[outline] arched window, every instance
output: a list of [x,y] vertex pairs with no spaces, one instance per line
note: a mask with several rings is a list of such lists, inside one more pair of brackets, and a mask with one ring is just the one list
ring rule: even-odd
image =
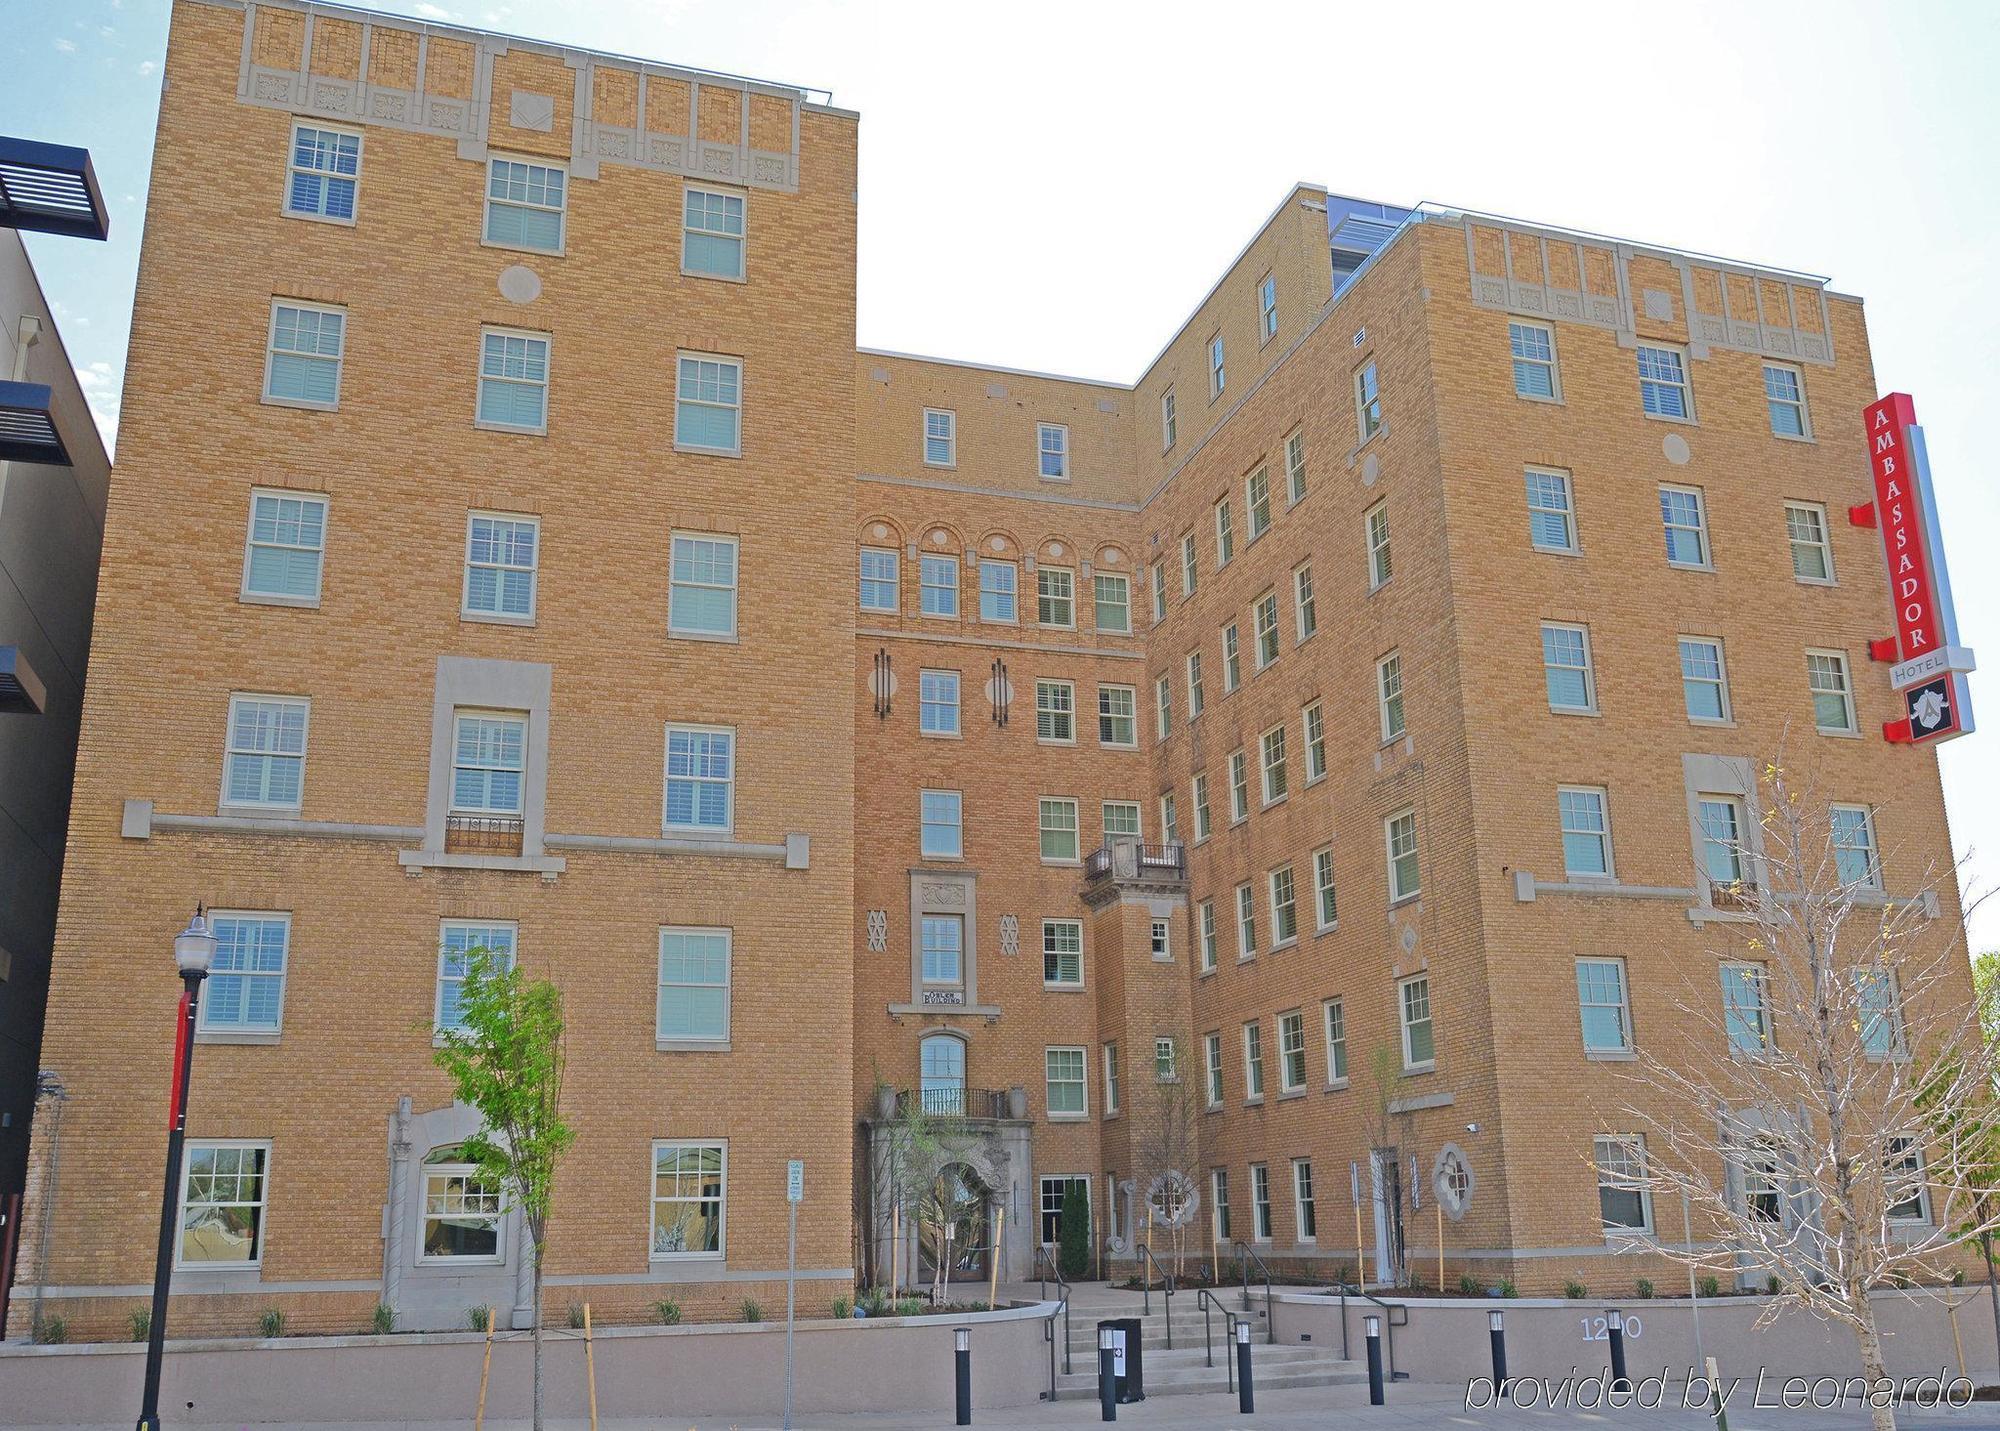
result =
[[501,1200],[499,1188],[487,1180],[476,1166],[464,1160],[460,1147],[450,1146],[434,1149],[424,1160],[424,1237],[422,1253],[423,1260],[501,1261],[499,1239]]
[[965,1045],[961,1039],[950,1035],[933,1035],[925,1038],[920,1045],[920,1093],[922,1108],[926,1113],[959,1116],[965,1113]]

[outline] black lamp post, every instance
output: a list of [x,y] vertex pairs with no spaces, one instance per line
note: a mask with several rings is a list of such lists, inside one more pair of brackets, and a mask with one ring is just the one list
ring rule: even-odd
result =
[[174,1085],[169,1113],[167,1155],[142,1406],[136,1431],[160,1431],[159,1395],[170,1282],[173,1261],[183,1157],[186,1108],[201,983],[211,968],[218,942],[200,905],[188,926],[174,941],[175,958],[183,983],[176,1040]]

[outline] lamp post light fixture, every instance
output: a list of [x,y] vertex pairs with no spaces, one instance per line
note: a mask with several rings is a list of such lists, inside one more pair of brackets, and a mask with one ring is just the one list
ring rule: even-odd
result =
[[198,905],[188,927],[174,938],[174,955],[183,986],[176,1036],[174,1081],[169,1111],[167,1155],[142,1403],[136,1431],[160,1431],[159,1395],[170,1282],[173,1262],[183,1157],[187,1099],[201,982],[210,974],[218,942],[202,906]]

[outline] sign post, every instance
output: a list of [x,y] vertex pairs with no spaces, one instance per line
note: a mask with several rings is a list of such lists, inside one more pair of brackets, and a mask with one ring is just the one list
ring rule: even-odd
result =
[[785,1364],[785,1400],[784,1431],[791,1429],[793,1407],[795,1295],[796,1289],[796,1241],[798,1210],[803,1194],[804,1161],[792,1158],[787,1166],[788,1240],[787,1306]]

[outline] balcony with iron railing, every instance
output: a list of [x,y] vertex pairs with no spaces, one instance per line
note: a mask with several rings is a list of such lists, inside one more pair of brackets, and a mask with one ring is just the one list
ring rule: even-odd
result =
[[1025,1107],[1016,1112],[1011,1090],[970,1088],[958,1083],[935,1083],[913,1090],[907,1089],[897,1090],[895,1108],[897,1116],[906,1116],[914,1106],[928,1117],[940,1117],[997,1120],[1025,1117]]
[[1148,845],[1133,839],[1114,839],[1105,845],[1089,852],[1084,861],[1084,876],[1087,887],[1103,881],[1183,883],[1187,878],[1185,848],[1179,843]]
[[446,819],[445,852],[453,854],[521,856],[524,845],[524,820],[520,817],[451,814]]

